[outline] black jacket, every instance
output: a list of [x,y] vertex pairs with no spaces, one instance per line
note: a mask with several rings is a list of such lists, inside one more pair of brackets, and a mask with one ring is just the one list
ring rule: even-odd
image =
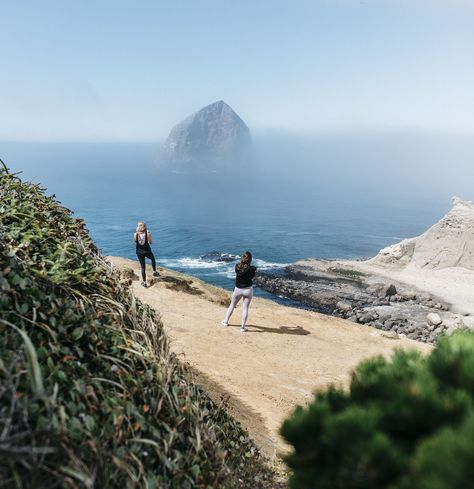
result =
[[241,288],[245,288],[253,286],[252,279],[254,278],[256,271],[256,266],[248,266],[241,271],[237,269],[237,264],[235,268],[236,275],[236,279],[235,283],[236,287]]

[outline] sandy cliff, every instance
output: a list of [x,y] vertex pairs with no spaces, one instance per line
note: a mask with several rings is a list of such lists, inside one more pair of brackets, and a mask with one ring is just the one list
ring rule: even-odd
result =
[[[474,203],[454,197],[452,209],[438,222],[421,235],[401,242],[381,250],[379,254],[371,260],[359,262],[349,262],[357,269],[394,279],[436,296],[447,302],[453,311],[466,315],[474,315]],[[463,319],[468,326],[472,323],[469,319]]]
[[368,262],[382,267],[389,266],[399,269],[408,267],[437,270],[454,267],[463,268],[474,271],[474,204],[470,201],[466,201],[454,196],[452,209],[438,222],[421,235],[410,239],[406,239],[399,243],[388,247],[381,250],[378,255]]
[[[159,310],[167,333],[171,339],[171,348],[192,366],[208,392],[213,392],[216,400],[223,400],[230,411],[243,425],[267,455],[273,455],[284,447],[278,431],[282,421],[298,404],[306,404],[312,397],[313,391],[333,383],[347,385],[352,370],[361,360],[379,354],[389,357],[395,348],[416,348],[427,352],[431,347],[405,338],[393,339],[387,333],[362,325],[355,325],[345,320],[300,309],[286,307],[268,300],[254,298],[251,308],[248,333],[242,334],[239,325],[241,309],[236,310],[227,329],[219,324],[224,316],[230,293],[199,280],[165,269],[160,269],[161,277],[148,289],[139,286],[138,275],[132,284],[136,297]],[[112,256],[110,261],[114,267],[123,270],[129,267],[139,274],[138,262]]]

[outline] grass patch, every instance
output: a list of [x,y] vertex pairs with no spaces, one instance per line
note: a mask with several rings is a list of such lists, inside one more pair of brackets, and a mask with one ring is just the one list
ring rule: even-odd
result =
[[327,270],[338,275],[348,278],[352,278],[359,279],[364,277],[368,275],[367,274],[356,270],[338,267],[332,267]]
[[266,462],[238,423],[212,401],[200,387],[192,383],[184,367],[171,352],[159,318],[154,311],[134,298],[129,287],[121,284],[90,238],[82,220],[76,219],[52,197],[47,197],[40,186],[23,182],[4,167],[0,169],[0,435],[0,487],[5,488],[30,487],[33,480],[35,489],[74,488],[229,488],[238,487],[269,488],[278,486]]

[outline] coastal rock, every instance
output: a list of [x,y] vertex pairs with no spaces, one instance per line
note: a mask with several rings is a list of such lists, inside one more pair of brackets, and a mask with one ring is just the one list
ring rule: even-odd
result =
[[[260,272],[253,283],[258,286],[280,297],[288,298],[299,303],[304,307],[308,307],[322,313],[338,316],[354,322],[369,325],[381,330],[402,334],[419,341],[433,342],[439,334],[445,331],[447,327],[443,321],[451,321],[456,315],[448,311],[443,313],[442,323],[435,319],[433,324],[428,324],[427,316],[434,313],[441,321],[438,311],[445,311],[449,308],[437,298],[394,281],[389,283],[373,282],[372,276],[350,276],[336,272],[329,261],[317,261],[310,267],[298,264],[288,266],[276,275],[266,272]],[[386,299],[387,290],[391,293],[396,290],[396,294]],[[474,329],[474,318],[472,318],[472,326]]]
[[417,300],[417,294],[414,292],[410,291],[406,291],[401,294],[401,297],[405,300],[409,301],[413,301]]
[[385,290],[385,297],[397,296],[397,291],[396,287],[392,284],[390,284]]
[[358,315],[358,321],[361,323],[365,324],[370,323],[375,321],[379,318],[378,314],[374,311],[365,311],[367,312],[363,312]]
[[161,154],[161,164],[177,172],[217,172],[252,163],[252,146],[250,130],[241,118],[235,113],[231,107],[221,100],[204,107],[175,126],[164,143]]
[[403,268],[410,264],[420,268],[437,269],[452,267],[462,267],[474,271],[474,204],[470,201],[466,201],[454,196],[452,209],[438,222],[417,238],[406,239],[397,244],[382,249],[377,256],[368,261],[374,264],[395,266],[399,268]]
[[413,324],[409,324],[404,327],[406,335],[407,334],[414,333],[416,328],[415,327]]
[[239,256],[228,253],[223,253],[215,251],[211,251],[213,252],[210,252],[200,256],[200,259],[204,261],[211,262],[218,262],[229,263],[237,261],[239,258]]
[[346,301],[338,301],[336,304],[336,309],[337,309],[343,312],[347,312],[345,313],[352,311],[352,304]]
[[381,298],[389,298],[396,295],[397,291],[396,287],[392,284],[385,284],[377,283],[368,287],[367,290],[368,292]]
[[442,320],[440,316],[436,313],[429,313],[426,318],[429,325],[432,326],[437,326],[441,324],[442,322]]

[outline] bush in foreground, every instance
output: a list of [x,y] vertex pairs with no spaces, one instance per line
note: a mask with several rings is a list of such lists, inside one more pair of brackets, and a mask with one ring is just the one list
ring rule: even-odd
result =
[[255,447],[236,422],[212,402],[202,390],[191,382],[185,369],[170,352],[160,321],[154,311],[135,300],[129,289],[121,286],[90,239],[81,221],[72,218],[69,211],[44,194],[40,187],[22,182],[3,168],[0,172],[0,488],[113,488],[274,487],[271,474]]
[[466,331],[439,340],[435,350],[427,358],[416,352],[397,351],[390,362],[380,357],[362,362],[354,372],[349,392],[334,388],[318,393],[307,409],[298,408],[282,427],[282,435],[295,449],[286,459],[294,472],[289,487],[300,489],[313,488],[326,489],[465,489],[474,486],[474,334]]

